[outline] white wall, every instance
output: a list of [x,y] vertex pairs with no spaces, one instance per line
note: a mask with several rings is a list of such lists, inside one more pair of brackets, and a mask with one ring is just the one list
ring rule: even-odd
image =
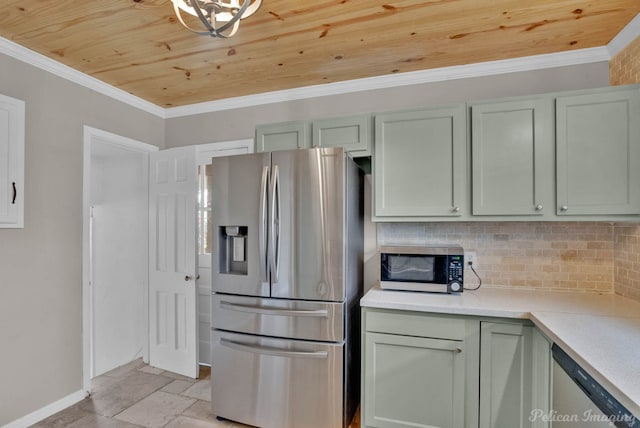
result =
[[4,55],[0,54],[0,93],[26,101],[25,229],[0,229],[0,426],[24,416],[80,390],[82,386],[82,237],[83,126],[87,125],[161,147],[164,147],[164,120]]
[[148,260],[147,256],[148,216],[147,154],[117,149],[107,155],[93,155],[91,160],[92,176],[91,184],[93,213],[93,264],[91,286],[93,309],[93,340],[92,345],[94,377],[142,356],[146,337],[146,312],[144,308],[144,300],[147,284]]

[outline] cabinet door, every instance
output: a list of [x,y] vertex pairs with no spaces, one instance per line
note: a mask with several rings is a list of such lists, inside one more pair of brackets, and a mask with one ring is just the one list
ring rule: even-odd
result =
[[614,90],[601,93],[558,97],[556,101],[557,177],[557,211],[558,215],[621,214],[640,214],[640,92],[636,89]]
[[23,101],[0,95],[0,228],[24,228],[24,161],[25,139],[25,105]]
[[439,216],[459,216],[464,198],[464,191],[466,179],[466,129],[464,104],[429,110],[383,114],[376,116],[375,121],[374,166],[374,220],[385,220],[395,217],[411,217],[417,220],[422,217]]
[[551,384],[552,358],[551,349],[552,343],[541,334],[538,329],[534,328],[532,332],[533,361],[532,362],[532,404],[531,408],[533,413],[531,415],[533,420],[531,426],[533,428],[548,428],[552,425],[546,418],[537,416],[550,414],[551,408]]
[[368,115],[357,116],[342,118],[315,120],[312,124],[312,143],[314,147],[342,147],[353,156],[369,156],[371,153],[370,147],[371,141],[371,117]]
[[532,333],[533,327],[515,324],[504,324],[488,322],[481,322],[480,372],[480,428],[531,427],[529,420],[532,408]]
[[429,428],[440,427],[463,428],[465,421],[465,342],[375,333],[365,333],[365,365],[364,376],[365,394],[363,426],[380,428],[415,427]]
[[256,152],[267,152],[285,150],[289,150],[299,148],[310,148],[308,136],[308,123],[303,121],[296,122],[290,122],[274,124],[260,125],[256,126]]
[[472,124],[472,214],[477,215],[542,215],[545,210],[553,209],[547,203],[553,202],[552,195],[553,187],[553,120],[551,99],[532,99],[488,104],[476,104],[471,106]]

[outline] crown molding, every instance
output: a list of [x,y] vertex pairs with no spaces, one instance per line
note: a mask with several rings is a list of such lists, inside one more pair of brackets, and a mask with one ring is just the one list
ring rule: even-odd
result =
[[638,14],[611,40],[607,46],[608,51],[611,59],[638,37],[640,36],[640,14]]
[[0,36],[0,53],[7,55],[16,59],[92,90],[164,119],[166,116],[166,109],[149,102],[77,70],[20,45]]
[[166,109],[166,118],[174,118],[280,102],[363,91],[452,80],[542,69],[604,61],[608,61],[610,57],[607,47],[592,48],[487,62],[402,73],[324,84],[238,97],[171,108]]

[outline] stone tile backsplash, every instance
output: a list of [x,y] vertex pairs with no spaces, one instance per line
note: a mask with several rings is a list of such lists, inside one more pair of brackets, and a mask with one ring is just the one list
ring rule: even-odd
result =
[[[475,251],[477,258],[477,270],[485,284],[500,286],[587,291],[614,292],[614,224],[601,222],[461,222],[457,223],[380,223],[377,227],[377,237],[378,245],[408,244],[413,245],[436,244],[459,244],[467,251]],[[632,269],[620,270],[620,275],[624,273],[635,277],[635,290],[638,291],[638,243],[640,238],[636,227],[634,238],[635,264]],[[465,271],[465,282],[472,287],[477,281],[468,267]],[[625,289],[628,294],[633,292]]]
[[621,51],[617,54],[609,61],[610,77],[610,85],[620,85],[640,83],[640,37],[636,37],[636,39],[630,43]]
[[640,301],[640,225],[628,223],[618,223],[614,229],[614,246],[615,268],[614,273],[615,293]]

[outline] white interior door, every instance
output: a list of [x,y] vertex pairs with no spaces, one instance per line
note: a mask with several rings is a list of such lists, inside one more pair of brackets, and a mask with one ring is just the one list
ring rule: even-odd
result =
[[196,198],[197,186],[196,149],[190,146],[151,153],[150,159],[149,220],[149,265],[149,363],[153,366],[194,378],[198,375],[198,346],[196,322]]

